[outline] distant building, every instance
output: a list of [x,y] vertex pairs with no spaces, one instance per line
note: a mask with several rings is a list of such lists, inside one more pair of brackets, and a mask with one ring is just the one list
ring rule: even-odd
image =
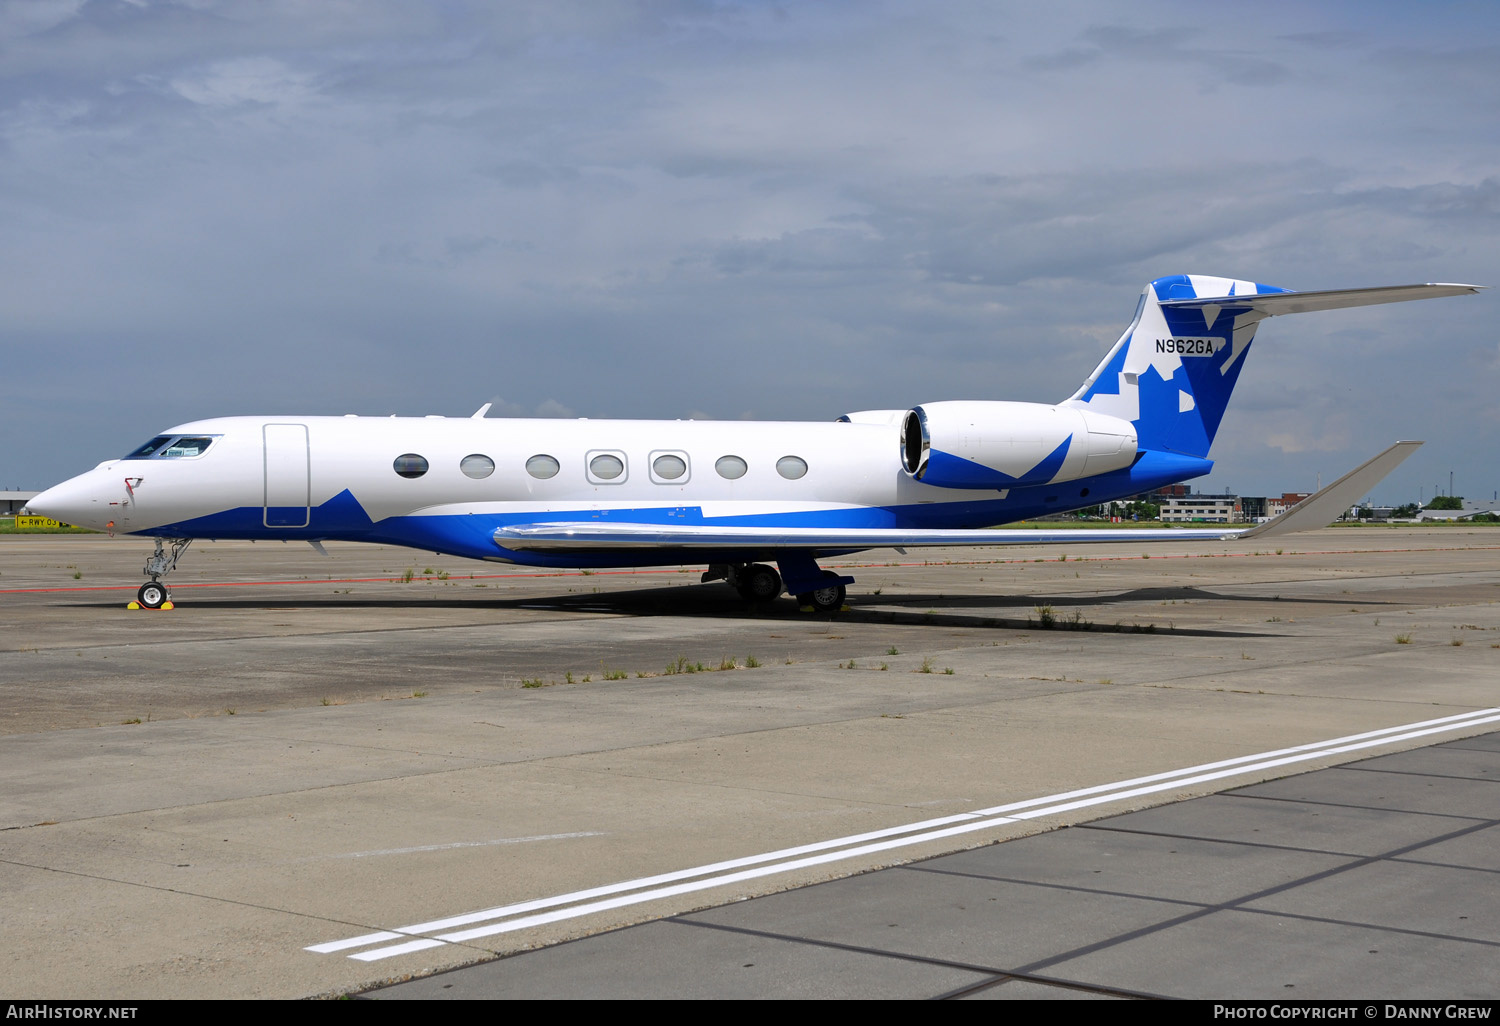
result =
[[1417,514],[1417,520],[1441,520],[1446,521],[1464,519],[1483,513],[1500,513],[1500,504],[1494,501],[1482,502],[1477,502],[1466,499],[1462,501],[1463,508],[1458,510],[1420,509]]
[[1312,494],[1307,492],[1287,492],[1278,497],[1266,497],[1265,517],[1278,516]]
[[1179,498],[1167,498],[1162,501],[1160,519],[1164,522],[1232,523],[1240,520],[1240,497],[1231,494],[1209,495],[1197,495],[1189,494]]
[[1258,522],[1269,518],[1269,499],[1262,496],[1241,496],[1239,500],[1240,504],[1240,514],[1242,522]]
[[1398,507],[1384,506],[1377,506],[1366,504],[1357,504],[1349,509],[1345,515],[1350,519],[1377,521],[1382,521],[1390,519]]
[[35,491],[0,490],[0,512],[7,516],[14,515],[39,493]]

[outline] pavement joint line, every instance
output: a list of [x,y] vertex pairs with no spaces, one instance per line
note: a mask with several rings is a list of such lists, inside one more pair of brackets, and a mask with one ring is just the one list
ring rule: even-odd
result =
[[1198,908],[1209,907],[1212,903],[1190,899],[1112,890],[1078,885],[991,875],[982,873],[932,868],[919,865],[907,865],[891,868],[942,876],[947,876],[1077,893],[1145,901]]
[[[796,847],[456,916],[396,929],[397,934],[411,936],[483,922],[488,924],[353,954],[347,957],[369,961],[510,932],[633,905],[826,864],[1176,788],[1187,787],[1247,772],[1254,772],[1500,720],[1500,707],[1463,713],[1112,783],[868,833]],[[352,946],[345,940],[304,947],[309,953],[328,953]]]
[[1374,767],[1358,766],[1337,767],[1352,772],[1376,773],[1395,776],[1405,776],[1488,783],[1500,783],[1500,778],[1457,774],[1448,774],[1420,771],[1393,769],[1383,769]]
[[856,944],[705,921],[691,917],[693,912],[664,920],[669,925],[679,925],[810,946],[971,972],[993,978],[941,995],[935,995],[934,999],[948,997],[1005,982],[1012,979],[1069,989],[1137,998],[1151,998],[1157,995],[1083,983],[1060,978],[1018,973],[1009,969]]
[[1402,858],[1394,858],[1389,861],[1399,863],[1417,865],[1433,868],[1446,869],[1455,869],[1488,874],[1500,874],[1500,868],[1494,868],[1471,865],[1462,865],[1457,863],[1418,859]]
[[697,913],[689,913],[665,919],[666,924],[703,929],[847,952],[966,971],[991,976],[1010,975],[1008,970],[999,967],[901,951],[893,949],[759,929],[692,918]]
[[[1085,894],[1180,905],[1212,911],[1223,910],[1218,903],[1148,894],[1118,891],[1059,883],[1023,879],[910,865],[898,868],[937,875],[952,876]],[[1351,920],[1264,908],[1238,907],[1226,910],[1288,918],[1433,938],[1500,946],[1500,941],[1398,927],[1358,920]],[[1418,860],[1393,858],[1381,861],[1463,871],[1500,872],[1477,867],[1431,863]],[[1367,857],[1351,856],[1350,862],[1367,862]],[[1156,835],[1168,839],[1170,835]]]
[[[1076,824],[1072,829],[1078,829],[1127,834],[1175,840],[1220,843],[1242,847],[1356,859],[1363,857],[1362,853],[1303,847],[1237,838],[1229,838],[1114,826],[1109,825],[1105,822]],[[1221,793],[1213,797],[1223,797]]]
[[210,893],[160,885],[138,880],[134,880],[48,865],[38,864],[17,859],[0,857],[0,865],[9,865],[37,871],[82,879],[211,902],[292,917],[299,920],[312,920],[356,928],[357,924],[282,907]]
[[1173,1000],[1169,995],[1132,991],[1052,977],[1016,972],[1007,972],[997,978],[934,996],[929,1000],[954,1000],[999,987],[1011,982],[1020,982],[1049,987],[1058,990],[1074,991],[1133,1000]]
[[[1384,933],[1390,933],[1500,948],[1500,940],[1471,937],[1415,929],[1356,920],[1349,920],[1281,910],[1247,907],[1237,907],[1221,910],[1233,913],[1250,914],[1352,927]],[[1397,861],[1383,859],[1379,861]]]
[[1199,911],[1190,912],[1150,926],[1141,927],[1091,944],[1056,954],[1021,967],[1021,972],[1039,970],[1187,923],[1221,911],[1250,911],[1285,917],[1296,917],[1291,913],[1277,913],[1245,908],[1248,902],[1254,901],[1380,862],[1435,844],[1455,839],[1492,826],[1498,821],[1492,820],[1413,842],[1385,852],[1358,858],[1344,865],[1313,873],[1296,880],[1284,882]]
[[1420,809],[1395,808],[1388,806],[1365,805],[1349,802],[1339,802],[1300,797],[1269,795],[1260,795],[1226,792],[1223,797],[1241,800],[1278,802],[1289,804],[1375,812],[1448,819],[1467,820],[1482,820],[1481,817],[1448,812],[1440,812]]

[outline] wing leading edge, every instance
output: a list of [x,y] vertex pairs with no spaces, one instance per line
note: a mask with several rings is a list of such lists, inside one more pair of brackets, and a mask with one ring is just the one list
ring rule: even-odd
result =
[[505,549],[539,551],[654,549],[763,549],[840,550],[948,546],[997,546],[1059,543],[1227,541],[1303,531],[1325,526],[1357,501],[1423,443],[1416,441],[1400,441],[1274,519],[1250,528],[1069,529],[985,529],[971,530],[684,525],[572,522],[541,523],[505,526],[494,532],[494,541]]

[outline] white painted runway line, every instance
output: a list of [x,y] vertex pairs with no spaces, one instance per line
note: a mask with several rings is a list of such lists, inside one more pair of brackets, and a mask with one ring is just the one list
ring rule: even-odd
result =
[[303,950],[323,954],[366,948],[346,956],[360,961],[374,961],[453,943],[458,943],[647,902],[873,854],[1009,824],[1316,759],[1396,743],[1500,721],[1500,707],[1417,722],[1045,796],[999,806],[882,829],[463,914],[308,946]]

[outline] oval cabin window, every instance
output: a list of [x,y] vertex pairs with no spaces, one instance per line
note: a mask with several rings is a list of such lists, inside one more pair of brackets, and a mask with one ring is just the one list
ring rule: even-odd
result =
[[549,479],[557,475],[560,469],[560,465],[557,459],[549,455],[540,454],[533,456],[526,461],[525,467],[529,475],[538,479]]
[[799,457],[788,455],[778,460],[776,465],[777,471],[782,477],[791,480],[799,479],[807,473],[808,467],[807,462]]
[[420,455],[412,453],[408,453],[398,456],[393,463],[393,467],[396,473],[403,478],[414,479],[423,476],[429,469],[428,461]]
[[726,455],[716,461],[715,468],[718,474],[724,479],[735,480],[744,476],[748,470],[746,461],[738,456]]
[[624,471],[624,463],[619,457],[608,454],[602,454],[594,457],[590,462],[589,468],[592,475],[602,480],[613,480],[621,476]]
[[658,457],[653,461],[652,468],[657,477],[667,480],[676,480],[683,477],[687,471],[687,464],[680,456],[667,454]]
[[489,477],[495,471],[495,462],[487,456],[480,454],[471,454],[461,459],[460,468],[465,476],[474,479],[483,479]]

